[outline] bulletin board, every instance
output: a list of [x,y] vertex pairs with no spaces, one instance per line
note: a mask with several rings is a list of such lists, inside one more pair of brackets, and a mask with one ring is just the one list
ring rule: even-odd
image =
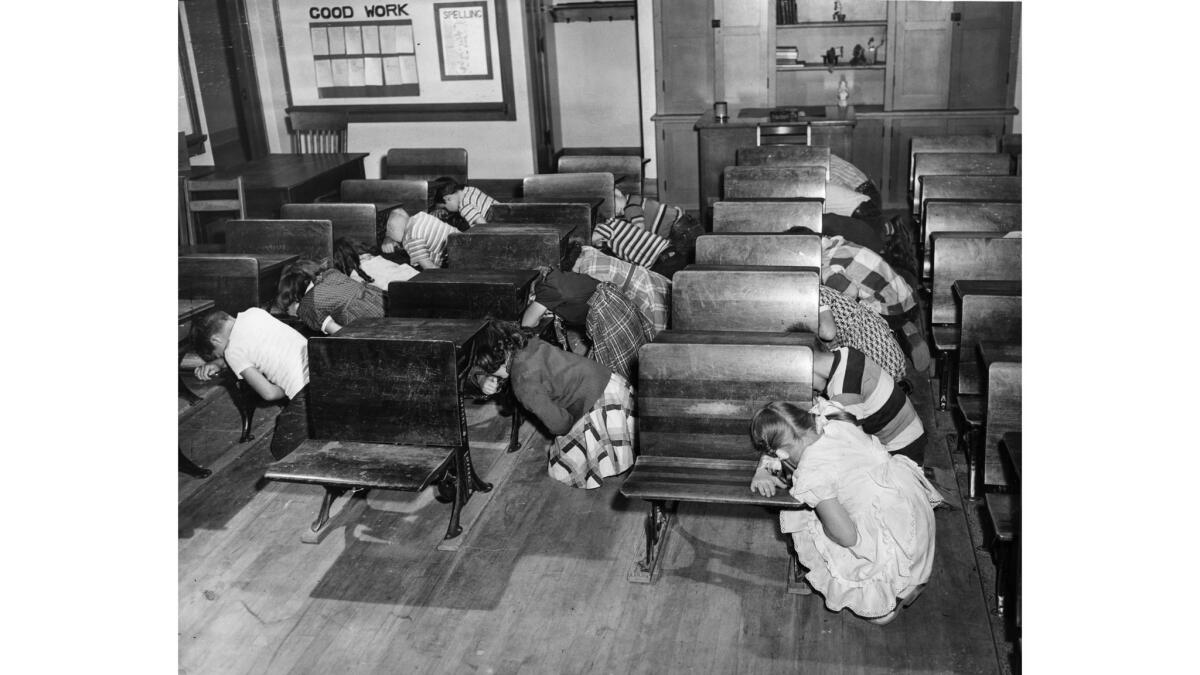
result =
[[350,122],[405,121],[512,120],[515,116],[505,0],[417,0],[401,3],[373,4],[370,0],[357,2],[310,0],[273,0],[291,111],[346,112]]

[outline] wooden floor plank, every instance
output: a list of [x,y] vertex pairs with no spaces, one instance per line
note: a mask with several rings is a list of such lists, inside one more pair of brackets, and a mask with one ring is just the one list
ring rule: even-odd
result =
[[[657,673],[732,672],[776,673],[997,672],[997,658],[963,508],[936,511],[938,544],[932,581],[922,598],[887,627],[874,626],[849,614],[826,611],[819,595],[797,596],[785,593],[786,550],[774,513],[757,506],[681,504],[659,579],[652,585],[631,584],[624,578],[629,565],[642,552],[645,503],[619,495],[620,476],[593,490],[573,489],[546,476],[544,441],[505,457],[512,465],[458,551],[438,551],[448,512],[425,493],[368,502],[360,517],[316,546],[301,544],[297,533],[315,517],[321,491],[318,487],[257,481],[270,458],[264,449],[242,453],[179,503],[179,648],[181,673],[541,673]],[[913,399],[932,433],[926,464],[954,475],[949,449],[935,423],[927,390]],[[508,419],[472,417],[471,442],[502,447]],[[194,432],[181,426],[181,442]]]

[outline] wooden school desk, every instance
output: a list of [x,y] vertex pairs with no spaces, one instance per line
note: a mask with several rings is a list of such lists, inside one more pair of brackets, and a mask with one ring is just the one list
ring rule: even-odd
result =
[[325,195],[338,195],[342,180],[364,178],[364,159],[368,153],[346,153],[326,155],[288,154],[270,154],[243,164],[216,166],[211,179],[226,179],[242,176],[247,218],[278,218],[280,207],[287,203],[310,203]]

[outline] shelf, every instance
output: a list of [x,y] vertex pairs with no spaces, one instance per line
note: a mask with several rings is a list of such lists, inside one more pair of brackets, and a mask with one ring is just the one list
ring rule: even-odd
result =
[[882,20],[872,20],[854,21],[836,22],[832,21],[812,22],[804,22],[793,24],[777,24],[776,28],[819,28],[842,27],[870,27],[874,26],[887,27],[887,19]]
[[594,20],[598,21],[629,20],[636,19],[636,2],[632,0],[582,2],[555,5],[548,10],[555,22],[585,21],[590,22]]
[[857,66],[843,65],[841,64],[832,66],[816,63],[808,65],[776,65],[776,71],[807,71],[830,70],[882,70],[886,69],[886,63],[878,64]]

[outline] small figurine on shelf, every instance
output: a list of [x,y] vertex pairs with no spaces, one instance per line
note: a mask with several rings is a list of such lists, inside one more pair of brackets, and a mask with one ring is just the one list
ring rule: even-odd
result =
[[837,98],[837,106],[844,109],[848,107],[849,88],[844,76],[839,82]]
[[867,60],[863,46],[860,44],[856,44],[853,49],[851,61],[849,61],[849,65],[854,66],[859,66],[867,64]]
[[876,64],[877,52],[877,47],[874,43],[875,38],[871,37],[869,40],[866,48],[867,54],[866,58],[867,64],[872,65]]
[[833,21],[838,22],[845,22],[845,15],[842,11],[842,2],[839,0],[835,0],[834,6]]

